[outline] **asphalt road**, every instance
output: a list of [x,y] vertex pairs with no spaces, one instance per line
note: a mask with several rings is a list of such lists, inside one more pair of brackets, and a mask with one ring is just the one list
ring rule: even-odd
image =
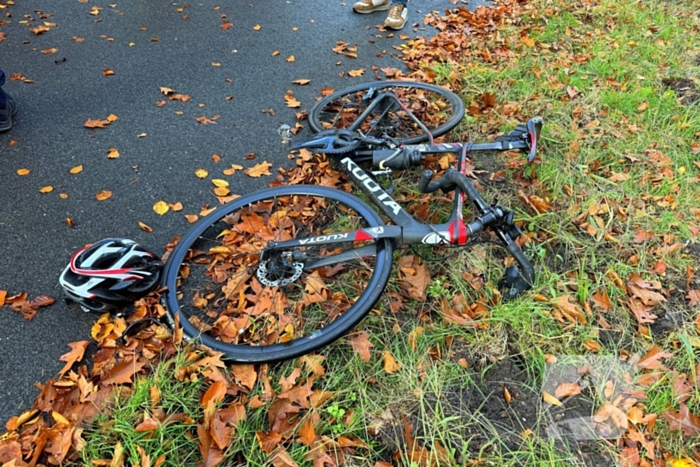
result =
[[[272,177],[253,179],[239,172],[229,178],[221,174],[232,162],[247,167],[264,160],[273,163],[273,170],[291,165],[277,132],[280,124],[295,124],[294,109],[286,108],[284,94],[291,88],[304,109],[310,109],[319,91],[328,85],[336,89],[376,79],[371,66],[404,68],[392,47],[401,43],[398,32],[392,36],[374,27],[384,20],[384,13],[353,15],[350,2],[299,0],[250,0],[246,2],[161,2],[157,1],[49,0],[0,0],[0,66],[8,77],[17,73],[34,82],[8,81],[4,88],[15,97],[20,107],[12,131],[0,134],[0,290],[57,297],[55,305],[40,310],[32,322],[6,306],[0,309],[0,423],[30,407],[38,391],[33,385],[55,375],[62,365],[57,358],[68,351],[68,342],[89,339],[91,326],[97,318],[63,302],[57,278],[74,250],[105,237],[129,237],[160,254],[173,236],[184,233],[189,226],[183,214],[198,214],[204,205],[216,205],[211,178],[227,178],[232,192],[240,194],[266,186]],[[413,0],[409,5],[411,23],[418,24],[424,11],[452,7],[447,1]],[[358,59],[351,59],[332,52],[338,40],[358,45]],[[158,200],[183,203],[183,211],[157,215],[152,208]],[[89,119],[104,119],[112,113],[119,119],[102,129],[87,129],[82,124]],[[192,97],[188,102],[170,101],[160,91],[161,85]],[[408,24],[400,33],[414,36],[428,33],[419,27]],[[202,125],[194,118],[218,116],[217,124]],[[363,78],[349,78],[348,70],[366,68]],[[109,199],[99,202],[95,195],[103,189],[113,192]],[[47,22],[49,30],[37,35],[30,30]],[[203,180],[193,174],[200,167],[211,174]],[[106,158],[109,148],[116,148],[121,155],[115,159]],[[292,85],[294,79],[311,79],[307,86]],[[154,229],[150,234],[138,227],[139,220]],[[69,169],[82,164],[82,173],[71,174]],[[18,176],[17,169],[30,169],[29,175]],[[44,186],[53,186],[51,193],[39,193]],[[242,159],[248,153],[256,153],[255,160]],[[213,153],[222,156],[219,163],[212,161]],[[234,24],[226,29],[221,27],[226,20]],[[70,229],[65,218],[74,220]],[[105,77],[106,68],[115,73]]]

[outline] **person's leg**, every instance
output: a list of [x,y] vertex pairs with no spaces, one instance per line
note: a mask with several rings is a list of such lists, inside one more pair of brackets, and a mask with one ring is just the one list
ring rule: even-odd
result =
[[0,108],[4,108],[6,104],[7,100],[7,95],[4,91],[2,87],[5,83],[5,75],[2,69],[0,69]]
[[5,77],[4,73],[0,68],[0,132],[6,131],[12,128],[12,117],[17,111],[17,106],[12,97],[5,93],[2,87],[5,83]]
[[379,11],[384,11],[389,9],[390,0],[360,0],[353,4],[353,10],[357,13],[365,14],[374,12]]
[[407,16],[408,12],[407,7],[407,0],[393,0],[386,19],[384,23],[385,27],[392,29],[398,30],[403,28],[407,21]]

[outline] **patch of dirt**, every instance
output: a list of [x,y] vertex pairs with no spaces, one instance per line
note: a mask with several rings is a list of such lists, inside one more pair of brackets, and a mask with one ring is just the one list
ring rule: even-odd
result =
[[[543,413],[542,395],[539,389],[530,387],[526,373],[514,358],[509,357],[493,365],[484,373],[471,372],[471,379],[476,384],[467,386],[451,386],[443,389],[440,394],[427,394],[422,404],[416,402],[390,408],[382,416],[382,425],[377,431],[377,436],[393,452],[405,445],[405,426],[410,425],[413,429],[412,435],[418,440],[435,439],[436,428],[429,423],[433,420],[450,419],[448,432],[450,444],[442,447],[455,453],[455,462],[460,463],[486,455],[491,451],[517,460],[518,453],[531,448],[527,437],[536,436],[547,438],[549,425],[573,419],[579,417],[590,417],[594,410],[592,394],[567,400],[566,407],[547,415]],[[557,439],[557,448],[561,450],[564,456],[572,456],[572,463],[589,466],[613,465],[613,460],[603,450],[598,440],[577,441],[563,436]]]
[[674,91],[680,102],[685,105],[690,105],[700,100],[700,94],[694,81],[686,78],[666,78],[661,81],[665,87]]

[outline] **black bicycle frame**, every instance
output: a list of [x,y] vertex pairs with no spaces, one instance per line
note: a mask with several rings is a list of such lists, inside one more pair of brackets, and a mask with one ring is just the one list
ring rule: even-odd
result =
[[[386,238],[394,240],[400,245],[415,244],[444,245],[465,245],[470,237],[482,231],[486,225],[485,221],[478,216],[474,222],[467,225],[463,219],[464,199],[470,199],[482,215],[489,207],[469,181],[470,193],[465,193],[459,188],[455,188],[453,211],[448,222],[441,224],[424,224],[419,222],[400,206],[374,178],[353,161],[352,157],[344,157],[339,161],[340,169],[373,201],[371,202],[396,224],[317,236],[280,242],[269,242],[268,248],[276,250],[293,248],[307,245],[330,244],[346,242],[361,242]],[[466,150],[469,145],[454,144],[405,146],[405,148],[418,150],[423,153],[460,153],[458,166],[459,172],[466,173]],[[368,245],[341,253],[322,258],[306,264],[305,268],[314,268],[347,260],[351,257],[374,255],[374,245]]]

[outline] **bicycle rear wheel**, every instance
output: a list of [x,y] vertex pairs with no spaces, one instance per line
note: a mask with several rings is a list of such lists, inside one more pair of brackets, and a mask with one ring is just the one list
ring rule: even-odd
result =
[[[331,129],[361,130],[367,136],[380,136],[386,134],[405,144],[412,144],[429,140],[429,136],[407,115],[406,108],[415,115],[429,130],[435,137],[448,132],[460,122],[464,114],[464,104],[458,95],[444,88],[435,85],[406,81],[382,81],[350,87],[334,93],[319,101],[310,111],[309,122],[313,131],[318,132]],[[376,95],[384,91],[391,91],[405,104],[406,109],[387,99],[361,121],[357,121]]]
[[[377,213],[360,199],[339,190],[314,186],[285,186],[255,192],[230,202],[199,221],[171,252],[163,273],[167,290],[163,296],[169,316],[179,315],[184,334],[238,362],[255,363],[289,359],[323,347],[345,334],[366,315],[381,295],[391,270],[392,244],[386,239],[364,241],[359,243],[350,241],[325,245],[312,242],[287,250],[271,249],[262,260],[261,253],[270,241],[278,242],[384,225]],[[316,266],[321,259],[353,250],[361,252]]]

